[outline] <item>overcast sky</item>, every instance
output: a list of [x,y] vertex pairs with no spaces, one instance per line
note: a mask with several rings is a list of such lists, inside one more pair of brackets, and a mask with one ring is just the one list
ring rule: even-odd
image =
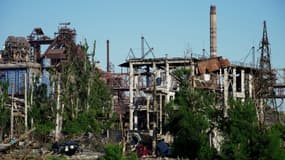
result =
[[285,1],[281,0],[227,0],[221,1],[202,0],[198,1],[186,0],[109,0],[83,0],[81,1],[69,0],[0,0],[0,44],[3,46],[8,35],[22,36],[26,36],[30,34],[34,27],[42,27],[45,34],[51,37],[57,31],[59,22],[72,22],[70,27],[77,30],[77,42],[83,41],[86,38],[92,47],[92,40],[97,40],[97,58],[101,63],[102,70],[106,68],[106,40],[110,39],[110,44],[111,62],[116,65],[122,63],[128,55],[129,49],[133,48],[137,56],[140,56],[140,37],[143,35],[154,50],[155,56],[160,57],[168,53],[168,57],[174,57],[183,56],[184,52],[187,48],[191,49],[194,53],[201,54],[204,47],[209,54],[209,11],[211,3],[217,6],[217,35],[218,55],[229,59],[232,61],[244,61],[249,62],[252,60],[251,56],[245,59],[249,51],[252,46],[258,47],[260,41],[262,36],[263,20],[267,21],[268,34],[271,45],[272,53],[272,67],[285,68],[285,45],[284,41],[285,35]]

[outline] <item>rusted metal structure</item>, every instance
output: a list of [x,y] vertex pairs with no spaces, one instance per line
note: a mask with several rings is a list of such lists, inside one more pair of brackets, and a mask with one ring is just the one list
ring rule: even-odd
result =
[[65,61],[67,59],[67,55],[70,54],[70,56],[79,56],[80,58],[84,58],[84,53],[79,45],[76,45],[75,40],[76,31],[73,29],[71,29],[67,26],[71,24],[69,23],[63,23],[59,24],[61,25],[57,33],[55,33],[55,37],[54,39],[45,52],[41,57],[41,58],[45,58],[50,59],[51,63],[51,66],[55,66],[59,64],[60,64],[61,61]]
[[270,57],[271,55],[269,46],[269,42],[267,34],[266,22],[264,20],[263,27],[263,34],[262,39],[260,43],[260,47],[261,55],[259,65],[259,69],[258,76],[256,77],[258,80],[256,88],[256,98],[266,98],[273,97],[274,95],[273,91],[273,87],[275,84],[276,78],[275,80],[275,75],[272,69],[271,63],[271,59]]
[[[21,133],[15,133],[14,127],[19,129],[17,131],[28,129],[28,117],[27,111],[30,103],[28,97],[32,98],[34,94],[27,91],[33,91],[33,80],[35,76],[39,76],[41,78],[41,82],[46,84],[49,89],[50,83],[45,81],[45,79],[50,79],[46,68],[59,66],[62,62],[66,62],[68,56],[78,56],[85,59],[85,55],[80,46],[75,44],[75,38],[76,32],[68,27],[69,23],[62,23],[57,33],[55,33],[55,38],[50,38],[46,36],[41,28],[35,28],[27,38],[21,37],[9,36],[5,43],[5,49],[0,51],[0,81],[9,83],[8,91],[11,110],[11,129],[10,133],[11,137]],[[42,53],[41,49],[42,45],[49,45],[46,51]],[[24,127],[19,123],[15,123],[15,121],[23,121],[22,118],[24,118],[25,125]]]
[[[279,108],[282,104],[285,97],[284,91],[285,87],[283,77],[278,77],[278,74],[282,73],[283,69],[279,70],[272,68],[271,63],[271,51],[267,31],[266,20],[263,23],[263,31],[262,38],[260,44],[259,51],[260,49],[261,54],[258,71],[255,80],[255,96],[259,119],[261,124],[268,123],[273,123],[280,122],[279,112]],[[280,104],[277,104],[277,99],[281,99]]]
[[32,50],[31,55],[34,62],[36,62],[40,63],[41,59],[41,46],[44,45],[49,45],[55,40],[45,35],[42,29],[43,28],[38,27],[36,28],[34,28],[34,29],[28,37],[29,38],[27,38],[32,48]]
[[[256,102],[257,109],[260,121],[266,121],[265,107],[270,105],[274,107],[277,114],[277,105],[275,99],[285,99],[285,69],[273,69],[271,65],[269,42],[267,32],[266,23],[263,24],[263,34],[260,47],[261,55],[259,66],[242,64],[236,64],[221,56],[217,56],[216,8],[213,4],[210,8],[210,57],[192,55],[189,57],[179,57],[173,58],[167,57],[155,57],[154,53],[154,48],[150,47],[145,38],[141,37],[141,55],[136,58],[131,48],[130,50],[131,56],[126,61],[119,65],[122,69],[121,73],[116,73],[112,70],[110,62],[110,43],[107,39],[106,53],[107,59],[107,71],[100,71],[101,77],[112,90],[113,98],[113,110],[120,118],[123,128],[131,132],[143,132],[154,137],[158,134],[164,134],[163,125],[166,120],[165,108],[168,103],[175,98],[175,95],[179,89],[179,84],[173,73],[176,69],[183,68],[187,68],[191,70],[191,74],[189,80],[194,89],[202,89],[216,94],[217,106],[224,110],[226,116],[228,107],[228,100],[231,98],[243,101],[247,98],[253,98]],[[6,79],[20,83],[14,83],[14,86],[9,88],[9,94],[15,96],[11,98],[13,109],[20,111],[20,116],[24,115],[25,93],[20,89],[26,84],[28,88],[32,78],[32,73],[40,74],[41,70],[44,78],[48,67],[57,67],[63,62],[67,62],[69,56],[78,56],[82,58],[86,58],[84,53],[81,48],[75,41],[76,31],[68,27],[69,23],[62,23],[59,28],[54,38],[47,37],[41,28],[35,28],[27,38],[10,36],[5,43],[5,50],[1,51],[0,66],[0,80]],[[46,51],[42,52],[41,45],[49,45]],[[213,140],[212,144],[217,147],[219,140]]]

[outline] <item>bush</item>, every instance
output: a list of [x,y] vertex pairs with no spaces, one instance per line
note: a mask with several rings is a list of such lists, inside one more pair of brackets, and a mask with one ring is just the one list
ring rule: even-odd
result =
[[122,147],[120,145],[116,144],[108,144],[105,148],[105,154],[104,156],[99,158],[99,160],[136,160],[138,159],[136,154],[132,152],[130,153],[126,156],[123,155],[122,151]]

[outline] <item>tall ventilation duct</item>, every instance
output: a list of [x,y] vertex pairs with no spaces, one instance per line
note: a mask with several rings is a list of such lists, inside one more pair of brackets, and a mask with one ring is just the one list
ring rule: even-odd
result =
[[216,25],[216,7],[215,5],[211,5],[210,8],[210,56],[212,57],[216,57],[217,55],[217,33],[216,28],[217,30]]

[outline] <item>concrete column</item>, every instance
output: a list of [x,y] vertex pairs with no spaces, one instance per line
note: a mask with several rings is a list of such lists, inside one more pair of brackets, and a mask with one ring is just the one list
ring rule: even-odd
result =
[[249,76],[249,83],[248,81],[249,85],[249,96],[250,98],[254,95],[252,95],[253,91],[253,79],[251,74],[247,75]]
[[150,81],[149,78],[150,80],[150,76],[149,73],[150,75],[150,70],[149,66],[147,66],[146,71],[147,72],[146,79],[146,87],[152,86],[150,85]]
[[133,114],[134,110],[133,103],[133,90],[134,74],[133,65],[130,61],[129,79],[130,82],[128,83],[130,84],[129,87],[129,103],[130,101],[129,106],[129,129],[132,130],[133,130]]
[[233,99],[236,99],[237,94],[236,93],[236,81],[237,83],[236,78],[236,68],[233,68],[233,82],[232,89],[233,95]]
[[160,130],[160,134],[162,134],[162,96],[160,93],[160,104],[159,108],[160,106],[159,110],[160,108],[159,115],[159,119],[160,125],[159,126]]
[[223,88],[222,81],[222,69],[220,67],[219,72],[219,80],[220,90],[222,93]]
[[152,69],[154,75],[156,72],[156,64],[153,60],[152,65],[153,71]]
[[156,116],[156,120],[153,121],[153,129],[156,129],[158,120],[157,108],[156,93],[157,95],[156,90],[156,85],[155,87],[156,83],[156,79],[157,75],[156,70],[156,65],[154,61],[153,63],[153,74],[152,72],[153,76],[153,86],[154,84],[153,88],[154,92],[153,90],[154,94],[152,95],[153,97],[153,112],[154,112]]
[[170,98],[169,92],[171,87],[171,78],[169,72],[170,72],[169,68],[169,64],[167,60],[165,63],[167,64],[165,64],[166,66],[165,70],[166,72],[166,89],[167,93],[166,97],[165,101],[166,99],[166,103],[168,103]]
[[134,112],[134,130],[137,131],[138,129],[138,112],[137,108]]
[[[134,88],[132,89],[135,89],[135,93],[133,98],[136,100],[136,97],[137,99],[140,95],[140,90],[139,86],[140,88],[139,81],[140,75],[137,75],[136,71],[138,70],[134,69],[133,71],[133,75],[134,79],[133,86]],[[133,129],[137,131],[138,129],[138,106],[135,106],[133,103],[132,107],[133,105]]]
[[226,68],[224,68],[224,106],[226,107],[225,110],[225,115],[227,115],[228,103],[228,85],[229,87],[228,82],[228,69]]
[[56,114],[56,121],[55,136],[55,141],[58,141],[60,138],[60,117],[61,119],[60,115],[61,117],[60,112],[61,105],[60,98],[61,92],[61,88],[60,81],[61,83],[60,74],[58,74],[57,85],[57,99]]
[[149,108],[150,100],[149,96],[147,96],[147,107],[146,105],[147,113],[147,130],[151,129],[150,128],[149,122],[150,122],[149,112]]
[[242,101],[246,100],[245,99],[245,72],[243,68],[241,71],[241,86],[242,98],[243,96]]
[[25,131],[29,130],[28,129],[28,108],[27,101],[28,97],[27,92],[28,88],[27,90],[27,82],[28,82],[27,78],[28,80],[27,71],[24,75],[24,84],[25,82],[24,86],[25,84],[24,97],[24,104],[25,102],[24,106],[24,110],[25,114],[24,112],[25,116]]
[[194,64],[193,60],[191,60],[191,77],[192,83],[192,87],[195,88],[196,86],[194,76],[195,78],[195,62]]
[[[34,85],[33,87],[34,83],[35,76],[32,72],[32,76],[30,77],[31,81],[30,85],[31,87],[30,102],[30,107],[29,105],[30,109],[33,105],[33,99]],[[32,116],[30,120],[31,122],[31,126],[29,127],[33,128],[33,119]]]
[[134,82],[135,95],[134,93],[135,97],[138,97],[139,95],[139,82],[138,84],[139,80],[139,76],[138,75],[137,76],[135,72],[136,72],[134,69],[134,81],[133,84]]

